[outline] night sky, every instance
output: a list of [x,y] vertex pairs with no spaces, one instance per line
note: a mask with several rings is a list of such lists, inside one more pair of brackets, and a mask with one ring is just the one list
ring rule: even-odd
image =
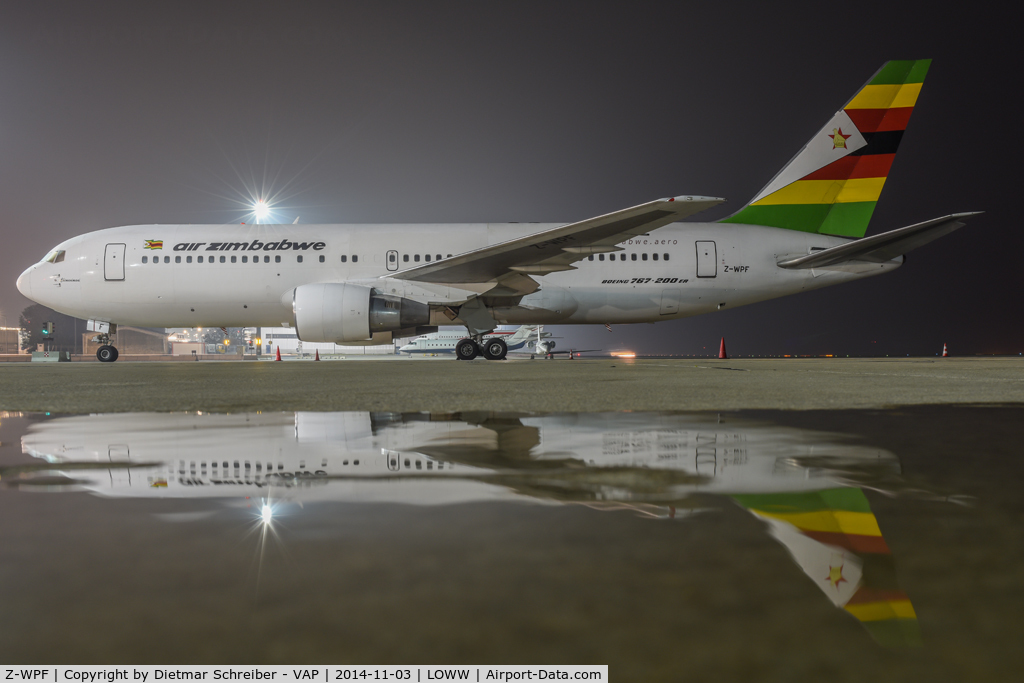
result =
[[974,16],[970,4],[948,13],[938,4],[809,3],[801,9],[780,10],[777,3],[327,3],[174,3],[159,11],[146,3],[4,3],[0,32],[0,313],[12,326],[27,302],[14,288],[17,275],[61,240],[95,229],[139,223],[218,223],[243,221],[250,194],[266,188],[276,193],[281,222],[373,222],[574,221],[666,196],[692,193],[725,197],[730,202],[700,218],[721,218],[744,205],[887,59],[935,59],[869,228],[869,235],[957,211],[985,210],[964,229],[910,254],[906,266],[888,275],[705,316],[652,325],[556,328],[565,345],[673,354],[712,352],[724,334],[732,354],[932,355],[948,342],[952,354],[1023,352],[1020,257],[1024,249],[1021,221],[1021,50],[1017,24],[1010,16]]

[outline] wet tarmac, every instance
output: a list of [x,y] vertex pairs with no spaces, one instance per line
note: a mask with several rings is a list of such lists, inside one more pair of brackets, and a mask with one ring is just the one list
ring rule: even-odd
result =
[[0,414],[0,658],[6,661],[68,663],[608,663],[613,680],[1017,680],[1023,662],[1019,608],[1024,602],[1020,445],[1024,407],[917,406],[886,410],[581,413],[300,411],[219,413]]
[[976,358],[661,359],[511,360],[502,362],[406,359],[402,361],[184,362],[52,363],[0,364],[0,410],[51,412],[209,411],[226,412],[289,410],[331,411],[350,410],[454,412],[467,410],[564,412],[777,409],[799,410],[869,408],[933,404],[1024,404],[1024,357]]

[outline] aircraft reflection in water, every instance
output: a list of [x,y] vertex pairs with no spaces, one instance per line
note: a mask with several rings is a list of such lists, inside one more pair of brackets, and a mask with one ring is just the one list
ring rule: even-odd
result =
[[23,451],[51,463],[42,470],[64,472],[78,485],[104,496],[237,498],[244,495],[296,502],[332,501],[431,505],[500,500],[582,504],[603,509],[631,508],[647,516],[674,517],[678,506],[695,492],[727,495],[762,520],[807,575],[833,603],[855,617],[883,644],[909,644],[919,642],[915,610],[896,582],[890,552],[858,481],[879,487],[899,473],[899,460],[887,451],[850,444],[842,436],[731,418],[725,423],[707,415],[636,413],[530,415],[482,413],[429,414],[300,412],[264,414],[115,414],[59,418],[36,423],[23,438]]

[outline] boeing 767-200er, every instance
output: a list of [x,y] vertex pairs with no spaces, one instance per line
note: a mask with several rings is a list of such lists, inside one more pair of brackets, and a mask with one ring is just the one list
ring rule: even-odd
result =
[[301,341],[376,344],[431,331],[439,324],[464,324],[469,334],[456,346],[459,359],[503,359],[507,350],[502,338],[487,336],[501,324],[601,324],[654,322],[696,315],[880,274],[901,266],[904,254],[961,227],[974,212],[949,215],[868,237],[865,233],[931,60],[888,61],[752,200],[732,216],[713,223],[678,222],[724,200],[699,196],[673,196],[571,224],[329,225],[156,225],[119,227],[91,232],[65,241],[20,276],[16,285],[26,297],[64,313],[89,320],[102,345],[96,355],[108,363],[119,356],[110,339],[119,324],[165,327],[294,326]]

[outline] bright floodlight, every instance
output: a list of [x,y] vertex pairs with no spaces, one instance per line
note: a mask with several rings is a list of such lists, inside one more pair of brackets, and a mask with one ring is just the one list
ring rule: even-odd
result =
[[270,208],[264,199],[258,199],[253,206],[253,212],[257,220],[260,221],[268,217],[270,213]]
[[262,508],[261,515],[262,522],[265,524],[270,524],[272,517],[272,510],[270,504],[264,504]]

